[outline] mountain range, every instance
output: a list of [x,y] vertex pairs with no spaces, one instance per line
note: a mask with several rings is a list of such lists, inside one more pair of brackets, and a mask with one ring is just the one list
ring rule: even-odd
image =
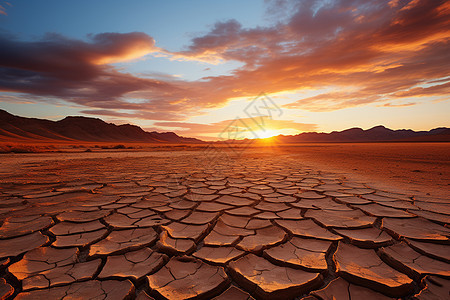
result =
[[[70,116],[58,121],[53,121],[44,119],[28,118],[13,115],[4,110],[0,110],[0,141],[15,142],[99,142],[128,142],[151,143],[171,143],[186,144],[203,143],[205,142],[195,138],[182,137],[172,132],[148,132],[137,126],[128,124],[120,125],[109,123],[97,118]],[[442,127],[433,129],[429,131],[414,131],[409,129],[393,130],[380,125],[369,129],[353,128],[341,131],[335,131],[328,133],[307,132],[296,135],[280,135],[272,138],[280,143],[327,142],[385,142],[389,141],[408,142],[450,142],[450,128]]]
[[287,136],[281,135],[275,137],[278,142],[283,143],[317,142],[388,142],[386,141],[395,142],[450,142],[450,128],[442,127],[433,129],[429,131],[414,131],[410,129],[393,130],[382,126],[377,126],[367,130],[359,128],[353,128],[341,131],[335,131],[328,133],[307,132],[296,135],[291,135]]
[[137,126],[128,124],[118,125],[107,123],[100,119],[76,116],[70,116],[58,121],[54,121],[43,119],[19,117],[0,109],[0,141],[16,141],[24,142],[28,141],[53,142],[68,142],[72,141],[95,142],[131,142],[154,143],[203,143],[203,141],[193,138],[187,138],[179,136],[172,132],[147,132]]

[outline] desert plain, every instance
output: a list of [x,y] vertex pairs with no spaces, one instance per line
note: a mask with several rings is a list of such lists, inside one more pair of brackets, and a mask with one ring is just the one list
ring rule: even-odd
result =
[[190,145],[149,147],[132,145],[132,149],[103,149],[87,144],[77,150],[66,145],[58,145],[59,152],[1,154],[0,162],[0,299],[333,299],[448,299],[450,286],[450,199],[450,152],[448,143],[338,143],[278,145],[266,142],[245,147]]

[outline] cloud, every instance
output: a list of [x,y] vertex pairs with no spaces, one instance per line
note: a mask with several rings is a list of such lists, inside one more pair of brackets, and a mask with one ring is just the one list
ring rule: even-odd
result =
[[447,83],[439,85],[435,85],[430,87],[418,87],[407,90],[394,93],[394,96],[399,97],[420,97],[425,96],[446,95],[450,95],[450,82],[447,82]]
[[138,110],[135,106],[135,110],[129,113],[115,111],[115,110],[100,109],[92,110],[83,110],[79,112],[86,114],[98,116],[98,115],[112,117],[118,117],[122,119],[122,120],[127,119],[132,119],[155,120],[177,120],[179,115],[169,112],[164,112],[158,111],[160,112],[142,111]]
[[[113,111],[120,109],[140,110],[142,114],[152,115],[156,118],[158,112],[172,120],[176,111],[182,107],[175,105],[171,105],[170,100],[164,99],[163,95],[178,95],[173,98],[178,100],[183,91],[171,82],[157,78],[143,78],[121,72],[110,65],[114,62],[121,62],[141,57],[145,55],[159,50],[155,45],[154,39],[144,33],[134,32],[132,33],[103,33],[89,36],[89,42],[71,39],[55,34],[48,34],[40,41],[26,42],[0,37],[0,91],[7,92],[25,93],[34,96],[40,96],[42,101],[54,101],[45,98],[53,99],[57,98],[83,106],[98,109],[109,109]],[[144,105],[132,102],[127,99],[130,95],[136,97],[145,97]]]
[[418,103],[412,102],[409,102],[405,103],[399,103],[395,104],[391,103],[386,103],[382,105],[378,105],[381,107],[406,107],[415,105]]
[[314,111],[332,111],[349,107],[357,106],[382,100],[381,97],[375,94],[363,94],[359,91],[355,92],[332,92],[320,94],[316,96],[301,99],[295,102],[284,105],[283,107],[290,109],[296,109],[300,108],[305,110]]
[[2,4],[0,4],[0,15],[8,16],[6,15],[8,15],[6,11],[6,7],[4,6],[10,6],[11,8],[12,4],[6,1],[1,1]]
[[168,128],[189,136],[199,136],[199,137],[215,135],[217,136],[231,126],[238,126],[251,136],[251,132],[259,132],[263,129],[276,131],[290,129],[297,131],[313,131],[317,129],[317,125],[315,124],[300,123],[290,120],[276,120],[268,117],[264,117],[256,122],[252,119],[248,118],[233,119],[207,124],[184,122],[155,122],[153,129],[160,131],[169,130],[164,128]]
[[[130,118],[181,122],[208,109],[224,106],[231,99],[242,97],[254,97],[264,91],[268,94],[307,89],[328,91],[316,96],[300,98],[284,108],[314,111],[328,111],[380,102],[393,101],[408,96],[423,97],[427,96],[444,97],[448,94],[448,86],[438,82],[448,77],[450,54],[450,2],[442,0],[403,0],[386,2],[375,0],[295,1],[278,0],[269,2],[268,11],[275,16],[273,24],[247,29],[235,20],[216,22],[209,31],[195,37],[181,51],[171,52],[157,47],[153,38],[143,33],[105,33],[89,36],[88,41],[74,40],[52,33],[41,40],[29,42],[0,38],[0,91],[21,93],[41,97],[42,101],[57,98],[82,106],[85,113]],[[149,72],[144,76],[126,73],[110,64],[142,57],[149,54],[168,58],[216,62],[238,61],[243,64],[227,75],[205,77],[196,81],[186,81],[179,78]],[[202,125],[195,128],[199,133],[209,127]],[[195,127],[181,127],[193,132]],[[218,124],[211,127],[218,131]]]
[[[105,33],[91,36],[91,42],[72,40],[56,34],[48,34],[44,39],[34,42],[27,42],[12,40],[0,36],[0,70],[3,79],[0,83],[0,88],[4,91],[11,91],[26,92],[32,94],[49,94],[53,93],[58,96],[58,90],[53,83],[62,84],[59,91],[61,95],[65,91],[84,88],[85,91],[92,87],[89,80],[98,80],[102,82],[123,81],[130,77],[125,74],[121,74],[108,67],[106,63],[123,61],[138,57],[151,52],[154,46],[154,42],[152,38],[142,33],[130,33],[126,34],[110,33]],[[155,86],[158,82],[152,82]]]
[[279,31],[283,29],[277,27],[271,28],[266,28],[244,29],[239,22],[233,19],[223,22],[216,23],[210,32],[203,36],[197,37],[193,39],[187,50],[175,53],[179,57],[183,57],[203,61],[208,61],[214,63],[224,60],[233,60],[245,62],[247,65],[256,63],[262,57],[269,57],[272,53],[276,54],[276,49],[271,48],[278,43],[283,34]]

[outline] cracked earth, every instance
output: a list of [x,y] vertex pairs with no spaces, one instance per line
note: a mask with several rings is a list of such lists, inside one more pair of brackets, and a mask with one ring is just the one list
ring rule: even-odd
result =
[[0,174],[0,299],[315,299],[448,299],[450,287],[450,199],[403,194],[397,191],[376,189],[364,183],[351,181],[340,175],[310,168],[288,155],[271,155],[248,153],[231,159],[205,164],[201,151],[172,154],[168,152],[138,157],[109,157],[93,159],[84,158],[56,160],[52,159],[23,163]]

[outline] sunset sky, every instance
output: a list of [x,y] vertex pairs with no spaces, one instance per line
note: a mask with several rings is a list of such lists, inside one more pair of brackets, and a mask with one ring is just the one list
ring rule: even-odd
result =
[[243,1],[122,1],[0,0],[0,108],[17,115],[57,120],[69,115],[95,116],[116,124],[131,123],[150,131],[172,131],[184,136],[215,139],[231,120],[248,118],[244,111],[252,99],[264,92],[282,111],[266,122],[268,134],[295,134],[306,131],[329,131],[358,127],[366,129],[380,124],[395,129],[407,128],[425,130],[450,125],[450,1],[431,0],[351,1],[286,1],[282,0],[264,1],[249,0]]

